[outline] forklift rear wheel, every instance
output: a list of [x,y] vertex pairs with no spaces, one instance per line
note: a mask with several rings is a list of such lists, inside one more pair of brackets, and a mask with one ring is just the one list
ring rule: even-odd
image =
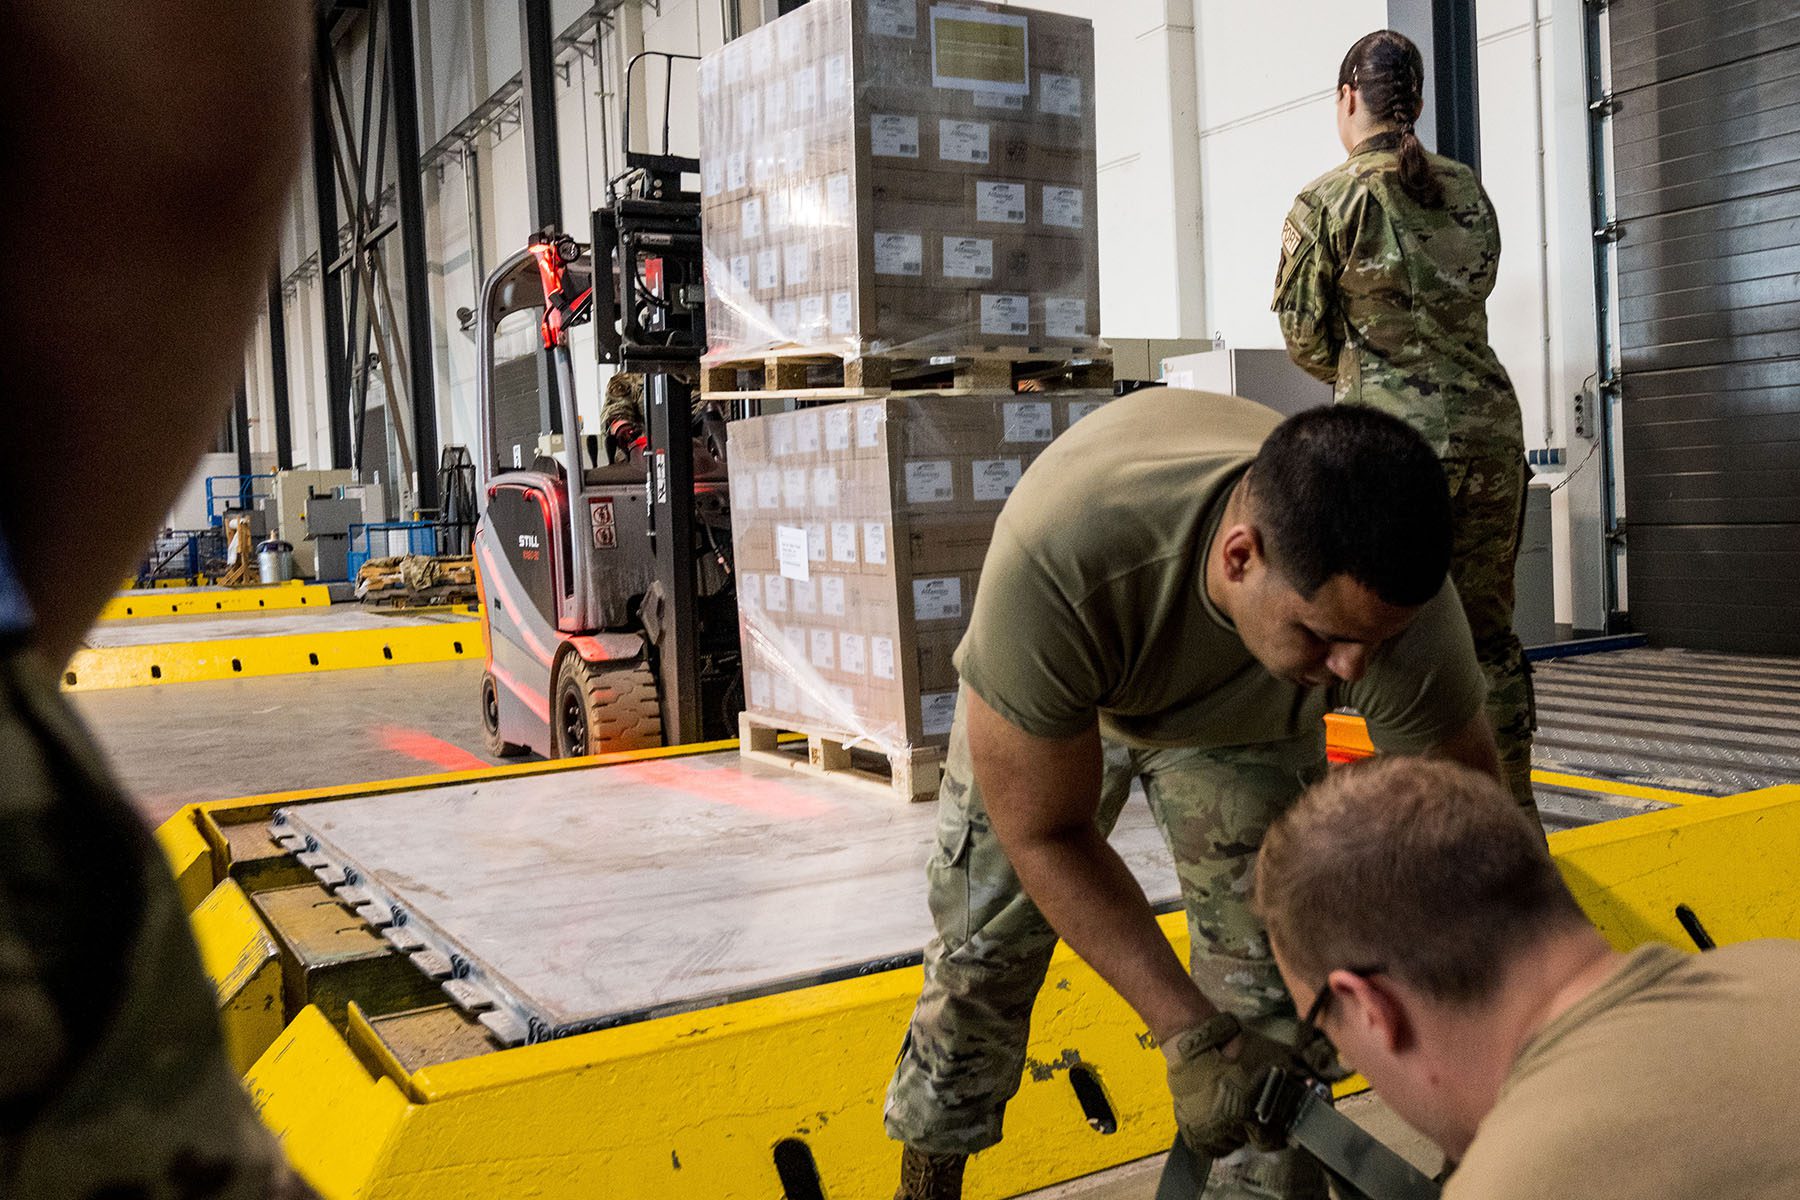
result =
[[483,673],[481,698],[483,723],[487,750],[495,758],[516,758],[529,753],[528,747],[508,742],[502,739],[499,728],[499,714],[497,688],[496,682],[491,674]]
[[591,663],[571,652],[559,666],[552,709],[553,747],[557,758],[658,747],[662,745],[659,696],[655,676],[644,659],[613,663]]

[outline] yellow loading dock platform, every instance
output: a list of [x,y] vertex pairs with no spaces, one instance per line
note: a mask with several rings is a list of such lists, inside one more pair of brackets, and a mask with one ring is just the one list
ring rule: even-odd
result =
[[475,614],[463,608],[382,612],[350,605],[305,611],[253,611],[215,615],[103,621],[88,633],[81,648],[63,670],[63,690],[78,691],[483,658],[482,628]]
[[307,608],[325,608],[330,606],[330,588],[326,585],[295,581],[278,585],[246,587],[183,587],[128,589],[117,594],[100,613],[100,620],[121,620]]
[[[918,952],[929,931],[922,867],[937,841],[933,808],[902,805],[743,759],[729,743],[200,805],[183,811],[161,829],[219,984],[228,1037],[262,1113],[303,1171],[331,1198],[490,1196],[880,1200],[891,1194],[896,1150],[881,1131],[882,1094],[919,985]],[[1553,835],[1553,849],[1582,902],[1621,947],[1653,938],[1691,947],[1675,909],[1685,904],[1717,941],[1800,933],[1800,888],[1790,876],[1800,845],[1800,787],[1717,800],[1568,778],[1559,786],[1658,811]],[[1027,1068],[1003,1144],[971,1163],[970,1200],[1019,1193],[1158,1152],[1173,1137],[1161,1059],[1130,1010],[1073,955],[1059,951],[1037,1006]],[[1142,804],[1130,804],[1115,840],[1153,899],[1173,904],[1174,875]],[[1179,953],[1187,944],[1179,912],[1160,918]]]

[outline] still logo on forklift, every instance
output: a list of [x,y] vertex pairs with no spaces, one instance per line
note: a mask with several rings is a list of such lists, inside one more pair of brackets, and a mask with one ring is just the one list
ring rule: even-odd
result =
[[540,540],[536,534],[519,534],[517,540],[524,559],[534,561],[539,559],[541,547]]

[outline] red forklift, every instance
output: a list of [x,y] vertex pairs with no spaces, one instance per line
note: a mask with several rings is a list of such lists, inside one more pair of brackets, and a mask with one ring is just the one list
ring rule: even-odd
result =
[[[742,690],[727,481],[724,413],[694,401],[706,341],[699,196],[681,187],[682,174],[697,175],[698,159],[668,154],[666,125],[662,154],[628,152],[626,173],[609,186],[608,206],[593,213],[593,243],[547,229],[499,266],[483,284],[476,317],[479,424],[477,562],[488,647],[480,704],[490,753],[568,757],[734,736]],[[604,432],[582,429],[568,334],[591,320],[600,362],[643,379],[642,414],[611,417]],[[536,321],[532,352],[502,361],[499,347],[518,340],[528,317]]]

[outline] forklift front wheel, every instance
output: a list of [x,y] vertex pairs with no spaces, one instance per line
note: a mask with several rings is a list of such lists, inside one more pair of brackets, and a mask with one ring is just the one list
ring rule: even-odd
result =
[[505,741],[500,735],[498,697],[496,682],[491,674],[485,672],[482,681],[481,699],[483,723],[487,750],[491,756],[502,759],[519,757],[529,753],[528,747]]
[[619,662],[590,663],[573,653],[567,655],[558,668],[551,712],[554,756],[560,758],[658,747],[662,745],[659,695],[655,675],[642,658]]

